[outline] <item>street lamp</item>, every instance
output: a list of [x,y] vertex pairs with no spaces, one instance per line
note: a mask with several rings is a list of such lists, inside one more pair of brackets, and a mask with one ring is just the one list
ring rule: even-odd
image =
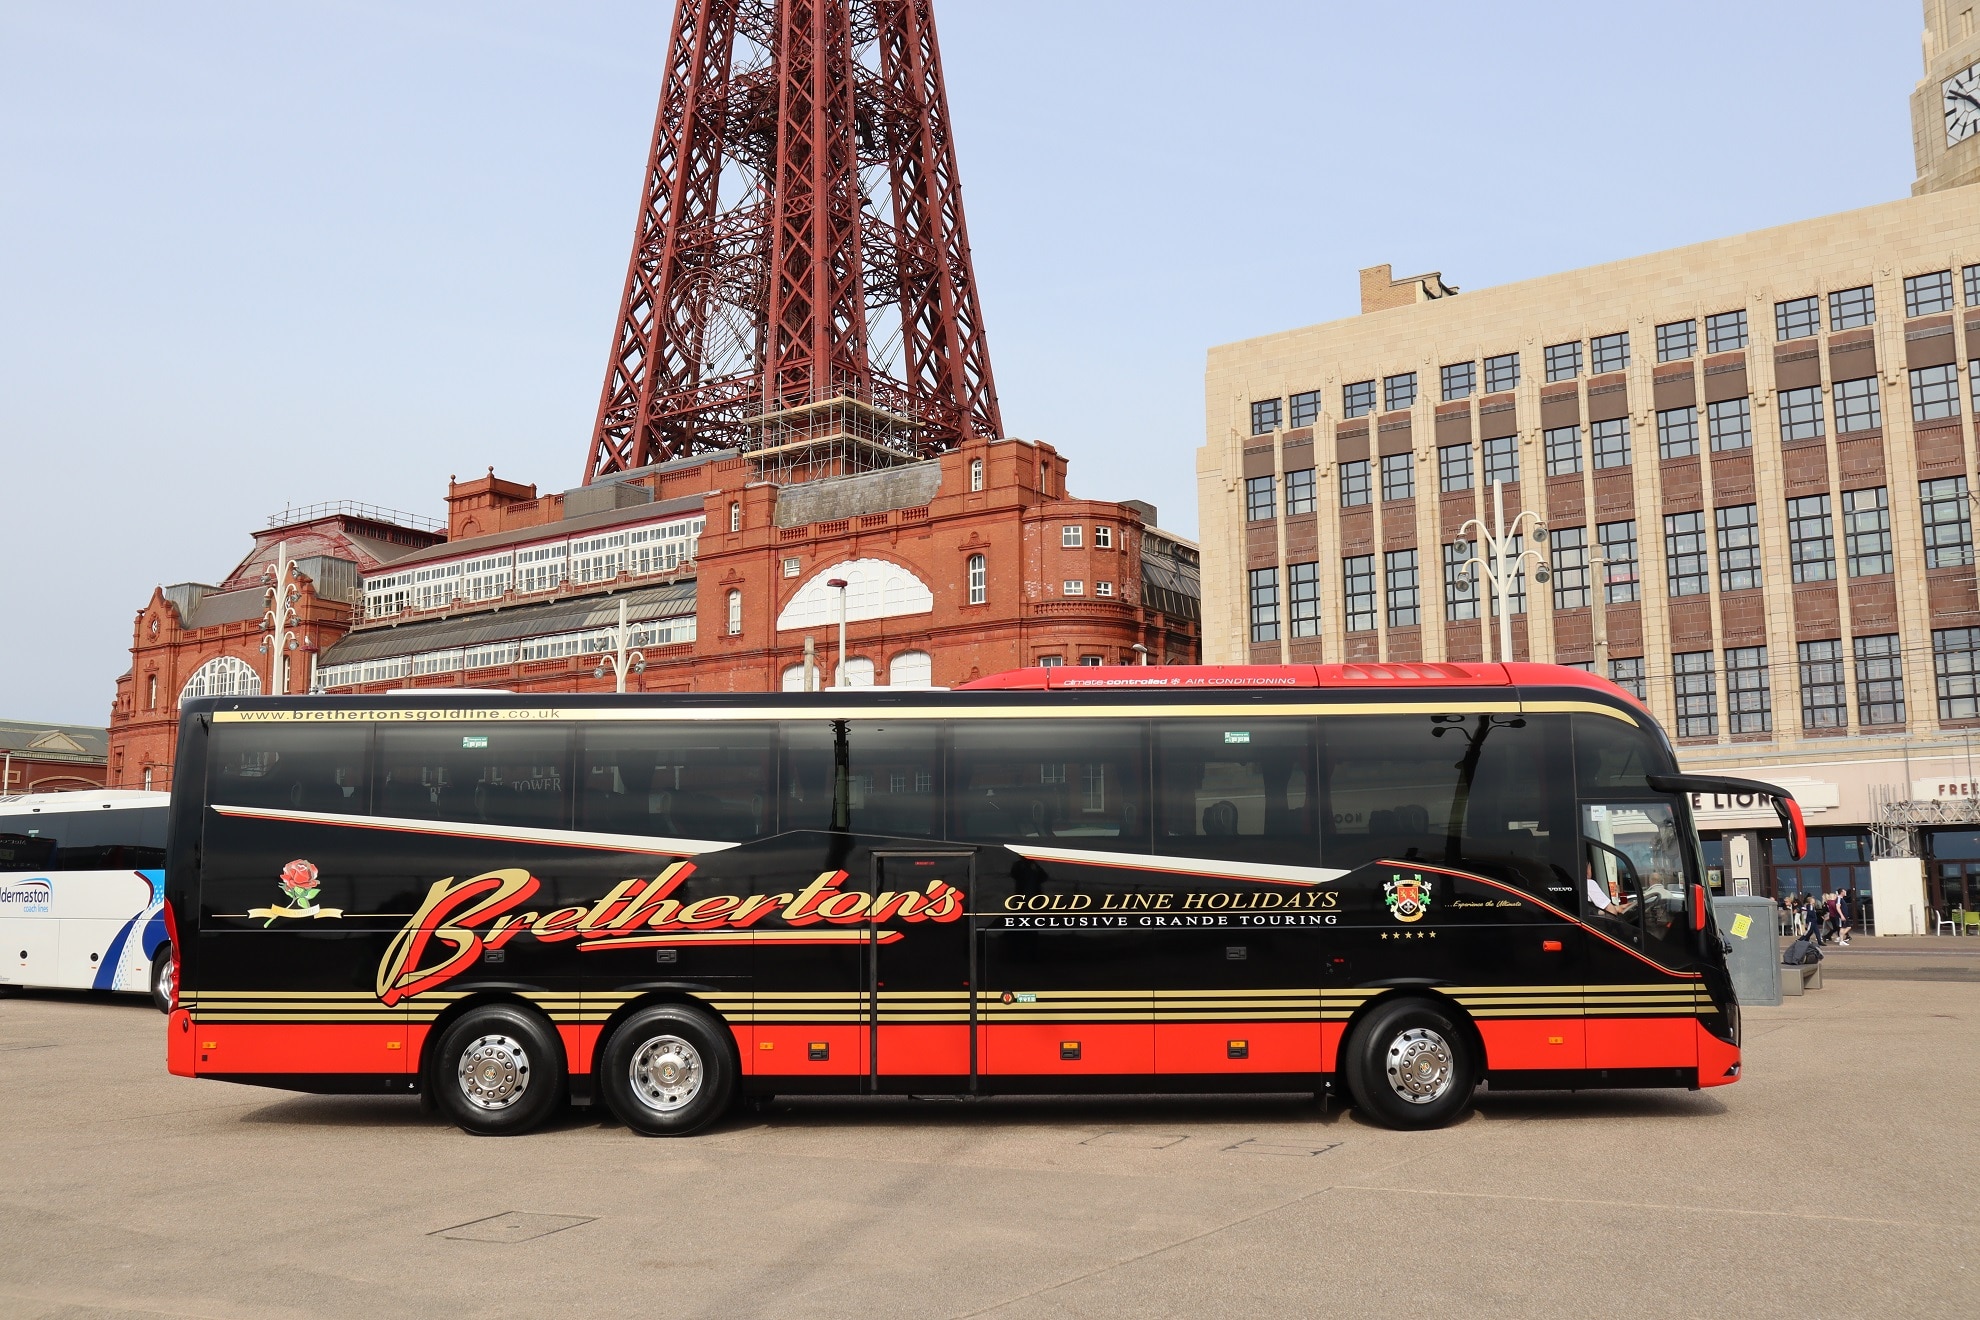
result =
[[642,650],[628,650],[627,600],[622,596],[618,601],[618,618],[612,650],[601,655],[600,662],[594,670],[594,677],[602,678],[608,667],[614,672],[617,693],[623,694],[626,689],[626,677],[629,663],[633,674],[644,673],[645,659]]
[[298,631],[302,621],[299,605],[300,592],[294,562],[288,557],[285,540],[278,544],[272,582],[265,591],[266,608],[261,623],[262,637],[258,650],[270,658],[266,691],[272,695],[287,695],[287,652],[302,648],[311,655],[311,684],[313,688],[316,646],[309,636]]
[[[1505,523],[1503,482],[1495,481],[1493,486],[1494,520],[1490,531],[1477,519],[1468,520],[1459,530],[1455,549],[1462,562],[1456,585],[1461,593],[1469,590],[1474,580],[1480,580],[1488,591],[1484,598],[1488,616],[1480,638],[1489,639],[1489,614],[1496,603],[1499,626],[1500,662],[1511,660],[1512,646],[1510,595],[1513,580],[1530,558],[1535,563],[1534,581],[1544,586],[1552,577],[1543,552],[1529,548],[1509,555],[1510,543],[1519,536],[1522,526],[1529,523],[1533,541],[1544,546],[1548,534],[1540,515],[1527,509],[1517,513],[1509,530]],[[1475,554],[1467,537],[1474,533],[1480,545]]]
[[1143,666],[1149,665],[1150,650],[1145,644],[1136,643],[1130,648],[1137,656],[1137,664]]
[[837,666],[834,687],[847,687],[846,662],[847,593],[849,582],[844,578],[834,578],[827,581],[826,586],[839,592],[838,649]]

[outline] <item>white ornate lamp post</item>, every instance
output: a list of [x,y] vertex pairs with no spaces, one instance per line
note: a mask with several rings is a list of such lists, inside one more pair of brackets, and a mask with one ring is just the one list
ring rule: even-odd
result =
[[629,634],[627,616],[627,602],[622,596],[618,601],[618,619],[615,631],[613,649],[601,655],[600,662],[594,670],[594,677],[602,678],[609,666],[615,677],[616,691],[621,694],[625,693],[628,668],[634,674],[643,673],[645,662],[643,651],[636,649],[628,650]]
[[[1541,515],[1527,509],[1519,512],[1508,529],[1505,520],[1503,482],[1493,482],[1494,526],[1488,530],[1479,519],[1468,520],[1458,531],[1457,552],[1462,559],[1457,584],[1459,591],[1468,591],[1475,579],[1487,588],[1483,596],[1487,612],[1480,638],[1486,641],[1484,660],[1489,661],[1490,614],[1495,605],[1498,616],[1500,661],[1510,661],[1512,652],[1510,598],[1512,583],[1530,558],[1535,567],[1534,582],[1545,585],[1551,578],[1544,551],[1528,548],[1512,553],[1511,544],[1527,526],[1535,543],[1544,546],[1547,534]],[[1475,554],[1468,538],[1475,535],[1479,546]]]
[[834,578],[827,581],[827,587],[837,590],[839,597],[838,644],[837,667],[834,687],[847,687],[846,664],[847,592],[850,583],[845,579]]

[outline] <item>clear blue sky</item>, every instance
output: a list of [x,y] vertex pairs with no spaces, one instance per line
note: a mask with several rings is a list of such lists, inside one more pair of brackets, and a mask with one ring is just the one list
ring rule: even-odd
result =
[[[0,0],[0,649],[0,714],[102,724],[128,655],[131,620],[156,583],[218,579],[248,547],[248,531],[287,502],[349,498],[438,515],[448,474],[484,470],[558,490],[578,481],[626,263],[671,0],[280,0]],[[1354,313],[1357,268],[1385,261],[1472,289],[1902,196],[1913,175],[1906,99],[1920,72],[1918,0],[1357,4],[937,0],[975,262],[1007,430],[1068,453],[1075,493],[1152,499],[1167,526],[1193,533],[1204,354],[1209,345]]]

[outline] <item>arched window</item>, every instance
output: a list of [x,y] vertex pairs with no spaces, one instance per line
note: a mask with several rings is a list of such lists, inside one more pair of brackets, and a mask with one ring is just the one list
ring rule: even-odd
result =
[[148,695],[147,708],[156,710],[158,702],[158,684],[157,675],[148,675]]
[[738,589],[732,589],[727,594],[727,633],[736,636],[742,632],[742,592]]
[[889,663],[888,680],[889,686],[899,688],[927,688],[932,686],[932,658],[929,653],[920,651],[907,651],[894,656]]
[[781,681],[781,690],[789,692],[804,690],[804,666],[801,662],[786,667],[782,672]]
[[874,687],[875,675],[875,666],[873,661],[866,657],[852,657],[843,662],[844,685],[850,687]]
[[221,656],[209,661],[196,670],[182,689],[179,700],[181,704],[192,698],[212,696],[254,696],[262,694],[261,677],[244,661],[234,656]]
[[984,604],[987,598],[987,563],[985,555],[978,554],[968,557],[968,603],[973,604]]

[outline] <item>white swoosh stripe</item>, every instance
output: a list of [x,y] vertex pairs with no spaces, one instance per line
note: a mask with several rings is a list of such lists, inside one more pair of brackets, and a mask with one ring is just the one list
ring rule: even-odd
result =
[[216,805],[211,808],[218,814],[302,824],[335,825],[370,829],[522,843],[631,852],[673,857],[688,857],[735,848],[737,844],[730,842],[609,833],[545,829],[364,815]]
[[1326,883],[1347,874],[1346,869],[1155,856],[1146,854],[1067,849],[1005,843],[1003,847],[1029,859],[1107,867],[1128,868],[1167,874],[1200,876],[1308,886]]

